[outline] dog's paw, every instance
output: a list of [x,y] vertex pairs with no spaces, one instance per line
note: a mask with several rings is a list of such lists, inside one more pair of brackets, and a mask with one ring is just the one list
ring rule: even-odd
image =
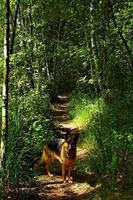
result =
[[74,182],[70,179],[68,179],[68,183],[72,184]]
[[66,184],[68,182],[65,180],[63,180],[63,183]]
[[48,174],[49,177],[53,177],[53,174],[49,173]]
[[73,178],[72,176],[66,178],[67,182],[69,180],[71,180],[72,182]]

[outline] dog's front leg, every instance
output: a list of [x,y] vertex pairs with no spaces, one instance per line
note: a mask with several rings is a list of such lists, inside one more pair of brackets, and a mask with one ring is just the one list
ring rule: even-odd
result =
[[69,166],[68,173],[68,178],[67,176],[68,180],[68,183],[73,183],[72,179],[73,181],[73,178],[69,175],[71,175],[72,167]]
[[62,165],[62,160],[60,156],[55,155],[55,157],[58,161],[59,159],[59,161]]
[[62,164],[62,172],[63,182],[66,183],[66,171],[65,166],[66,165]]

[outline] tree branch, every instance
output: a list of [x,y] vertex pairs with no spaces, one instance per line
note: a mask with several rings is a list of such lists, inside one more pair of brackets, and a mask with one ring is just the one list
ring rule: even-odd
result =
[[131,71],[133,71],[133,60],[131,51],[128,45],[126,40],[121,32],[118,27],[115,17],[112,4],[110,0],[109,1],[108,0],[110,9],[112,17],[112,18],[115,28],[117,28],[119,36],[120,36],[121,40],[122,40],[125,47],[128,53],[130,60],[131,63],[130,66]]

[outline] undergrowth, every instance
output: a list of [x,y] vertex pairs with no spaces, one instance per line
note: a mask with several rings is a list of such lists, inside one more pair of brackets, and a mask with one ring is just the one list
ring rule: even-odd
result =
[[10,98],[9,107],[10,112],[9,115],[9,132],[7,148],[6,169],[6,176],[8,177],[8,181],[14,185],[18,186],[20,184],[32,183],[34,176],[33,163],[40,153],[45,142],[47,140],[53,136],[53,129],[54,125],[50,117],[49,110],[49,98],[47,94],[41,94],[36,90],[32,90],[24,96],[18,97],[14,97]]
[[69,108],[70,122],[78,126],[83,130],[81,135],[82,139],[82,148],[88,149],[88,155],[82,162],[77,165],[78,170],[83,171],[93,171],[96,173],[101,174],[101,177],[108,177],[111,183],[114,185],[119,182],[125,183],[129,185],[132,185],[133,176],[132,175],[133,170],[132,166],[133,162],[133,127],[131,120],[133,117],[132,111],[127,109],[126,105],[124,103],[125,99],[117,99],[113,102],[109,103],[108,104],[102,96],[90,98],[90,96],[80,92],[75,92],[70,98]]

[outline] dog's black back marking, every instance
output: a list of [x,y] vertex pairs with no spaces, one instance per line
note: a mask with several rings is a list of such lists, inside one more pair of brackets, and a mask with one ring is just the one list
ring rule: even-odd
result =
[[61,145],[65,142],[65,139],[59,138],[58,139],[54,139],[50,141],[47,145],[49,149],[56,153],[58,155],[60,155],[60,149]]

